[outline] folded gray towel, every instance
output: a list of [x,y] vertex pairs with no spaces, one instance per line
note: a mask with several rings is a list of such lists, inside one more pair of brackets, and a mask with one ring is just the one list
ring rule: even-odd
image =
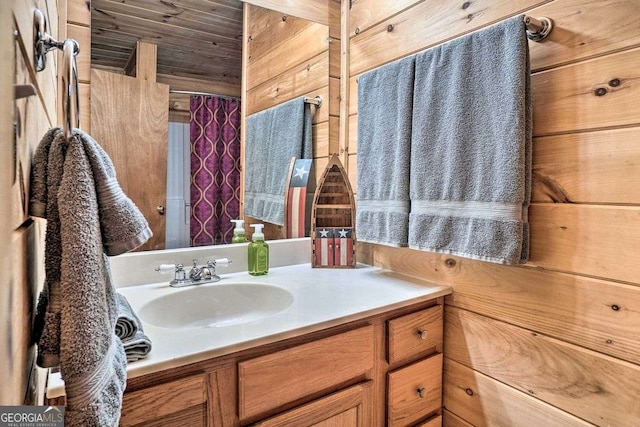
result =
[[284,200],[288,166],[292,157],[307,159],[312,159],[312,120],[310,107],[301,97],[266,110],[250,115],[247,120],[245,159],[245,199],[244,203],[245,215],[278,225],[284,225]]
[[117,294],[118,314],[115,330],[116,335],[121,339],[128,363],[141,359],[147,356],[151,350],[152,344],[150,338],[144,333],[141,321],[131,307],[127,299],[122,294]]
[[415,58],[412,56],[387,65],[362,75],[358,80],[358,111],[357,200],[356,223],[359,241],[402,247],[407,245],[408,236],[410,143],[411,139],[411,113],[413,106],[413,89]]
[[144,334],[143,330],[139,330],[133,337],[124,341],[123,342],[124,349],[126,356],[127,363],[131,363],[144,358],[148,355],[151,350],[151,341],[148,336]]
[[411,159],[411,210],[409,228],[409,247],[506,264],[525,262],[528,256],[528,236],[527,213],[530,198],[531,114],[528,47],[522,15],[504,21],[485,30],[457,39],[416,55],[416,67]]
[[142,329],[142,325],[140,320],[131,307],[126,297],[118,293],[117,296],[117,300],[118,314],[115,328],[115,332],[118,337],[119,338],[124,341],[133,338],[137,332],[137,331]]

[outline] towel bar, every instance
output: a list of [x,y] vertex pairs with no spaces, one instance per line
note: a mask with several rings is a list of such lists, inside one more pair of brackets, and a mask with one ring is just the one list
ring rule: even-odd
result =
[[526,31],[528,39],[538,42],[541,41],[547,37],[553,28],[553,22],[550,18],[542,17],[538,19],[525,15],[523,18],[526,27]]
[[42,71],[46,68],[46,53],[57,48],[63,51],[62,68],[61,78],[63,90],[63,127],[64,133],[67,138],[71,138],[73,129],[80,127],[79,99],[78,88],[79,90],[76,57],[80,50],[79,43],[73,39],[67,39],[63,41],[56,41],[47,31],[47,25],[45,15],[38,9],[34,9],[34,65],[37,72]]

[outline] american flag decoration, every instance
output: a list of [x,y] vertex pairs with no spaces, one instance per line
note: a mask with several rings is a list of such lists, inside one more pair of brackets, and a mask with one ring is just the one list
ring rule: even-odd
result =
[[314,195],[312,211],[312,267],[319,268],[354,268],[356,264],[355,247],[356,238],[354,225],[355,221],[355,200],[348,177],[337,156],[334,155],[320,178],[319,183]]
[[289,179],[285,201],[286,217],[285,223],[286,231],[286,238],[292,238],[305,237],[310,235],[311,221],[311,209],[313,193],[315,189],[315,180],[313,172],[313,164],[312,159],[298,159],[292,158],[292,164],[290,167]]

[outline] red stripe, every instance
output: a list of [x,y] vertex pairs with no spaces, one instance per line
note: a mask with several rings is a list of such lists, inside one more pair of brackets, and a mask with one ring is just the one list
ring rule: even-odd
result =
[[287,238],[292,238],[292,228],[293,224],[292,223],[293,219],[292,216],[293,192],[293,188],[290,187],[288,190],[288,200],[289,202],[287,207],[286,218],[286,228]]
[[305,223],[306,213],[305,209],[306,201],[306,187],[301,187],[299,192],[298,207],[299,216],[298,219],[298,237],[305,237]]

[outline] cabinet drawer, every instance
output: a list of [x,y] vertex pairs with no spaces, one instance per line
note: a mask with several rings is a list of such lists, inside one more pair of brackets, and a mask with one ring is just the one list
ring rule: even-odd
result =
[[388,374],[388,426],[404,426],[411,425],[418,420],[439,409],[442,405],[442,369],[443,357],[441,353],[426,359],[422,360]]
[[389,344],[388,349],[388,360],[390,365],[424,354],[428,350],[442,343],[443,337],[443,319],[442,306],[438,305],[433,307],[388,321],[388,340]]
[[[132,426],[141,424],[150,425],[172,425],[172,419],[190,419],[190,425],[206,425],[206,403],[207,389],[204,375],[197,375],[157,385],[132,392],[125,393],[123,399],[123,407],[119,426]],[[200,420],[197,424],[194,420]]]
[[355,330],[326,338],[278,352],[239,363],[238,367],[239,379],[239,413],[241,421],[258,416],[263,416],[270,411],[288,403],[325,391],[358,377],[365,378],[367,373],[373,368],[374,350],[374,333],[372,325]]

